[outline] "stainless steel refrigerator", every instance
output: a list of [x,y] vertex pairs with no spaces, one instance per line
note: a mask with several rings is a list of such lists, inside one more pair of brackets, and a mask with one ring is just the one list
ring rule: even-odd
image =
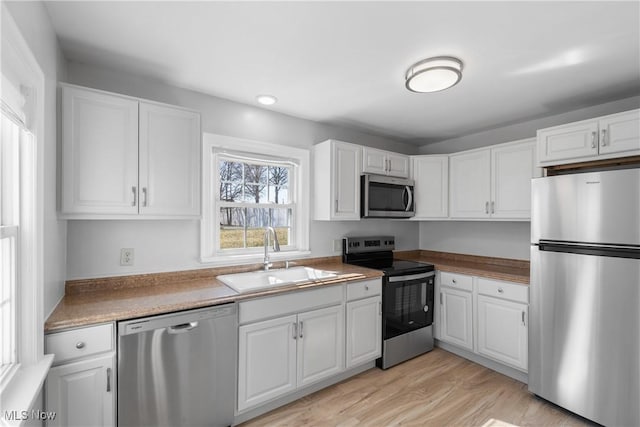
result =
[[531,259],[530,307],[529,390],[539,396],[586,418],[607,426],[640,426],[640,169],[632,169],[564,175],[534,179],[532,184]]

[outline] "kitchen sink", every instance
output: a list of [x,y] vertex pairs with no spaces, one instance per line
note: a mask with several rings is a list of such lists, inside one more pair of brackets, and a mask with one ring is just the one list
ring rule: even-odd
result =
[[327,280],[337,277],[337,273],[330,271],[316,269],[308,267],[299,266],[287,269],[279,269],[232,274],[216,276],[218,280],[240,293],[304,282]]

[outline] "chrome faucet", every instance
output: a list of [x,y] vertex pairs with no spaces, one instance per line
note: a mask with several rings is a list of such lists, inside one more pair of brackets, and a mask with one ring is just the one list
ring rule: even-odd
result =
[[275,229],[269,226],[265,227],[264,242],[264,261],[263,263],[265,271],[268,271],[272,264],[269,259],[269,255],[268,251],[270,234],[273,234],[273,249],[276,253],[280,251],[280,247]]

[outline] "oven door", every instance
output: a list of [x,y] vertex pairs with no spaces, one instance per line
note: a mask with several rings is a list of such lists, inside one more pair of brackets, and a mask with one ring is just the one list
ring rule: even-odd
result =
[[435,272],[416,274],[408,276],[397,276],[385,277],[385,284],[383,288],[383,336],[385,340],[431,325],[433,321],[434,295],[434,282]]

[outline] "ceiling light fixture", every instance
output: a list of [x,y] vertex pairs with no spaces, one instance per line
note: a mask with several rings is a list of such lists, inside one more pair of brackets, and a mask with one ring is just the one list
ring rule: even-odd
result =
[[272,105],[276,103],[278,99],[274,96],[270,95],[258,95],[256,98],[258,103],[262,104],[263,105]]
[[407,89],[413,92],[425,93],[440,91],[451,87],[458,83],[461,79],[463,66],[462,61],[454,57],[442,56],[422,60],[412,65],[407,71],[405,77],[406,81],[405,84]]

